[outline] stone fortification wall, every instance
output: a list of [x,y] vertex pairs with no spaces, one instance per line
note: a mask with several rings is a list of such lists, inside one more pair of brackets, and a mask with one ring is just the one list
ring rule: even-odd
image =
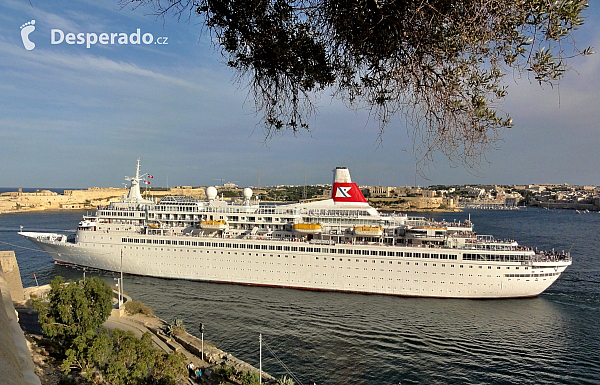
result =
[[8,212],[28,210],[63,209],[61,208],[74,209],[94,208],[99,205],[106,204],[111,201],[119,200],[123,194],[126,194],[128,190],[120,188],[92,188],[85,190],[65,190],[63,194],[22,193],[10,194],[3,194],[0,198],[0,212]]
[[13,301],[18,302],[24,301],[26,300],[23,289],[22,282],[18,265],[14,251],[0,251],[0,267],[2,271]]
[[99,200],[99,199],[103,200],[112,198],[116,199],[120,199],[122,195],[127,194],[129,190],[122,188],[103,188],[93,187],[86,190],[64,190],[62,196],[69,196],[76,200]]
[[[17,314],[14,307],[10,287],[18,289],[17,296],[23,296],[23,290],[16,260],[14,252],[1,252],[0,257],[0,344],[0,382],[4,385],[41,385],[39,377],[35,375],[33,362],[29,351],[25,337],[18,323]],[[15,279],[15,274],[19,275],[18,282]],[[5,265],[10,271],[4,272]]]
[[[122,196],[128,194],[129,189],[119,188],[103,188],[93,187],[86,190],[64,190],[63,194],[58,194],[51,192],[22,193],[22,192],[6,193],[0,194],[0,213],[5,212],[12,212],[32,210],[61,209],[93,209],[100,205],[105,205],[112,201],[116,201],[120,200]],[[143,190],[142,195],[151,199],[159,199],[167,195],[184,195],[202,199],[206,197],[204,188],[194,188],[186,186],[173,188],[166,190],[149,191],[147,196]]]
[[202,199],[206,198],[205,189],[201,188],[194,188],[187,186],[181,186],[179,187],[171,188],[168,193],[168,195],[181,195],[190,196],[198,199]]

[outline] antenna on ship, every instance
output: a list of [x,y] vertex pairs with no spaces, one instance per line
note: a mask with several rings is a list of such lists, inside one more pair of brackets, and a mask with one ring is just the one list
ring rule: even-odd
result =
[[307,196],[306,191],[306,174],[304,171],[303,187],[303,199],[305,200]]
[[[138,158],[137,161],[135,177],[125,177],[125,181],[126,180],[131,182],[129,194],[128,194],[127,198],[136,201],[144,201],[140,193],[140,183],[147,175],[151,178],[154,177],[146,173],[147,174],[140,175],[140,158]],[[146,185],[150,183],[150,182],[143,180]]]

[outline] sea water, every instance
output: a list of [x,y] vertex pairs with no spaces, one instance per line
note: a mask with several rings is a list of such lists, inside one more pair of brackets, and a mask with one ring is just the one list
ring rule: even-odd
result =
[[[280,361],[286,365],[300,383],[335,384],[562,384],[600,384],[600,217],[598,213],[577,214],[570,210],[543,210],[531,209],[515,211],[492,211],[474,210],[461,213],[419,214],[438,219],[467,219],[470,214],[478,234],[491,234],[498,238],[516,239],[522,244],[543,249],[571,250],[573,263],[552,287],[536,298],[501,300],[465,300],[416,298],[306,291],[161,279],[125,275],[124,291],[151,306],[157,315],[165,320],[182,319],[188,331],[198,336],[200,322],[205,326],[204,338],[220,348],[257,367],[259,363],[259,332],[263,337],[263,370],[277,377],[287,374]],[[84,213],[79,211],[0,214],[0,249],[16,251],[24,286],[36,285],[32,275],[36,274],[40,284],[46,284],[56,275],[74,279],[82,278],[82,270],[54,264],[50,256],[16,234],[21,224],[26,231],[73,231]],[[117,274],[88,272],[88,276],[99,275],[112,285]]]

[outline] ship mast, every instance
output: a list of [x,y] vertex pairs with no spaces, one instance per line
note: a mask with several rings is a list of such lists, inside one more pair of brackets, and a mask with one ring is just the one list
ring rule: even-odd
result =
[[125,177],[125,181],[126,180],[131,182],[130,189],[127,199],[133,201],[147,201],[142,198],[140,191],[140,182],[147,174],[140,175],[140,158],[138,158],[137,161],[135,177]]

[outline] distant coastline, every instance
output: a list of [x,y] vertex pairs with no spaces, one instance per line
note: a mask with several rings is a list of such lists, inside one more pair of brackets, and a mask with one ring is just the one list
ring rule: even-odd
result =
[[[430,186],[425,188],[399,187],[362,186],[361,190],[370,204],[380,210],[392,212],[460,212],[466,209],[515,209],[519,206],[538,207],[545,209],[558,209],[600,211],[600,188],[591,186],[546,185],[500,186]],[[24,188],[0,187],[0,214],[23,212],[66,210],[92,210],[118,200],[129,191],[123,188],[97,187],[68,189],[60,188]],[[330,186],[326,185],[304,186],[304,194],[306,198],[302,200],[302,186],[275,186],[259,188],[253,187],[255,196],[259,197],[264,204],[272,204],[327,199],[331,196]],[[143,194],[146,198],[159,200],[166,195],[183,195],[201,199],[206,197],[204,187],[180,186],[172,188],[153,187]],[[241,199],[242,189],[231,182],[217,187],[222,200]]]
[[[86,189],[62,189],[54,188],[50,189],[22,188],[15,189],[11,188],[0,188],[0,214],[19,212],[55,210],[86,210],[93,210],[100,206],[106,205],[113,201],[117,201],[121,199],[123,195],[127,194],[128,190],[124,188],[113,188],[91,187]],[[174,187],[176,188],[149,190],[148,199],[159,199],[166,195],[186,195],[201,198],[205,197],[204,188],[193,188],[189,186]]]

